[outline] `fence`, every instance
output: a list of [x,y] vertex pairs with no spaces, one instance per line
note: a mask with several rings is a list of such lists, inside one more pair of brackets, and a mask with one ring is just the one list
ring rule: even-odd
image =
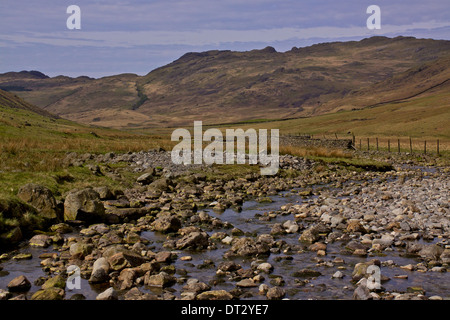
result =
[[438,139],[423,139],[401,138],[382,138],[374,137],[376,138],[361,137],[359,138],[353,137],[353,145],[357,150],[366,151],[379,151],[396,152],[398,153],[403,152],[416,153],[429,154],[434,153],[441,156],[442,148],[442,142]]
[[351,148],[362,151],[372,151],[403,152],[427,154],[435,154],[440,155],[444,152],[450,151],[450,142],[437,139],[423,139],[407,137],[397,138],[362,137],[358,137],[348,134],[314,134],[316,135],[299,133],[300,134],[280,136],[280,143],[287,145],[318,146],[330,147],[347,149]]

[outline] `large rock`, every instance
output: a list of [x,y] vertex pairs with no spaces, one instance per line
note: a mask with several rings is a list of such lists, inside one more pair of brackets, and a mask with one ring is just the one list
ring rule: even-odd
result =
[[299,241],[308,243],[312,243],[317,241],[320,237],[318,228],[317,228],[314,226],[303,231],[303,232],[299,238]]
[[42,234],[39,234],[34,236],[29,240],[29,244],[32,246],[34,246],[46,248],[51,245],[52,242],[50,236]]
[[207,233],[202,231],[200,232],[192,232],[184,236],[176,242],[176,248],[179,249],[191,248],[196,249],[200,249],[205,248],[208,246],[209,240],[208,242],[209,237]]
[[7,286],[9,291],[14,292],[24,292],[28,291],[31,287],[31,283],[30,282],[25,276],[21,275],[11,280]]
[[64,289],[62,289],[58,287],[50,287],[45,289],[39,290],[35,293],[32,295],[31,300],[62,300],[64,297],[65,293]]
[[141,265],[147,261],[147,259],[136,253],[132,251],[127,249],[121,245],[112,245],[106,249],[103,253],[103,257],[107,259],[111,269],[115,271],[119,271],[125,268],[136,267]]
[[154,181],[148,186],[148,190],[151,191],[160,191],[160,192],[164,191],[168,191],[172,185],[173,185],[171,180],[166,178],[161,178]]
[[277,286],[276,286],[271,288],[267,291],[266,295],[269,300],[279,300],[285,297],[285,290]]
[[224,290],[211,290],[213,291],[209,291],[203,292],[197,295],[196,298],[198,300],[231,300],[233,297],[230,293]]
[[176,283],[176,278],[171,275],[163,271],[155,275],[150,275],[148,272],[144,278],[144,281],[145,285],[164,288],[165,287],[169,287]]
[[51,191],[47,188],[43,186],[36,184],[31,183],[25,185],[20,188],[17,194],[18,198],[34,207],[40,214],[42,216],[48,219],[55,220],[61,219],[60,212],[58,208],[56,200],[53,195]]
[[113,290],[115,289],[111,287],[100,293],[96,298],[96,300],[118,300],[118,295],[117,291]]
[[155,231],[164,232],[162,233],[177,232],[181,227],[181,222],[179,218],[175,216],[161,216],[152,223],[152,226]]
[[76,242],[78,243],[74,243],[69,247],[69,251],[70,255],[74,256],[75,255],[79,256],[84,257],[90,254],[93,250],[93,246],[94,245],[83,242]]
[[267,243],[260,241],[256,241],[255,239],[247,237],[242,237],[235,241],[232,246],[229,252],[226,253],[226,256],[234,256],[232,255],[247,257],[255,257],[261,255],[266,255],[270,254],[270,247]]
[[92,272],[89,281],[91,283],[101,283],[105,282],[109,280],[109,274],[110,266],[108,260],[104,257],[99,257],[94,263]]
[[57,288],[64,289],[66,286],[66,281],[61,274],[56,276],[49,279],[42,285],[42,289]]
[[105,218],[105,209],[98,193],[91,188],[87,188],[79,191],[73,191],[68,194],[65,200],[64,205],[64,221],[78,220],[92,222],[102,222]]

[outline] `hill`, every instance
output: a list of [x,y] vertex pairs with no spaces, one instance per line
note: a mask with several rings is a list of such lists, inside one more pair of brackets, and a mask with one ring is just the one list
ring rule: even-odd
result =
[[325,43],[303,48],[297,48],[281,53],[270,47],[245,52],[213,51],[186,54],[170,64],[154,70],[142,77],[132,74],[125,74],[97,79],[85,77],[71,78],[62,76],[50,78],[35,72],[8,73],[0,75],[0,88],[6,89],[32,103],[59,116],[82,123],[117,128],[169,127],[190,125],[195,120],[202,120],[206,123],[227,123],[263,119],[283,119],[313,116],[345,110],[358,109],[383,103],[406,99],[418,94],[442,92],[447,89],[449,73],[450,41],[399,37],[393,38],[374,37],[358,41]]

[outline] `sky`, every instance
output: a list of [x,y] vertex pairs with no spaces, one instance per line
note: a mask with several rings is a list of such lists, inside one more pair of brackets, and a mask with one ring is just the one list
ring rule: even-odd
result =
[[[210,50],[227,50],[244,51],[272,46],[279,52],[287,51],[294,47],[302,47],[324,42],[358,40],[376,35],[394,37],[398,35],[450,40],[450,0],[369,0],[332,1],[328,0],[182,0],[0,0],[0,73],[12,71],[37,70],[51,76],[64,75],[74,77],[85,75],[96,78],[124,73],[146,74],[152,70],[172,62],[187,52],[198,52]],[[372,15],[366,12],[369,5],[377,5],[381,11],[381,29],[369,30],[365,22]],[[66,21],[72,16],[66,10],[71,4],[80,7],[80,29],[68,29]]]

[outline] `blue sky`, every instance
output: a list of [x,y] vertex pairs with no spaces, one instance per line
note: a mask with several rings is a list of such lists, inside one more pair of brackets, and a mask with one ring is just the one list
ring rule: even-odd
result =
[[[269,45],[280,51],[290,50],[293,46],[300,47],[322,42],[356,40],[376,35],[395,36],[399,35],[450,40],[450,6],[448,0],[409,1],[363,0],[338,1],[322,0],[249,0],[243,1],[231,0],[76,0],[0,0],[0,72],[28,70],[38,70],[51,76],[61,75],[99,77],[127,72],[143,75],[178,58],[186,52],[225,49],[242,51],[263,48]],[[78,5],[81,9],[81,30],[68,30],[66,26],[67,15],[66,10],[69,5]],[[381,8],[381,30],[367,30],[366,21],[369,16],[366,12],[367,7],[374,4]]]

